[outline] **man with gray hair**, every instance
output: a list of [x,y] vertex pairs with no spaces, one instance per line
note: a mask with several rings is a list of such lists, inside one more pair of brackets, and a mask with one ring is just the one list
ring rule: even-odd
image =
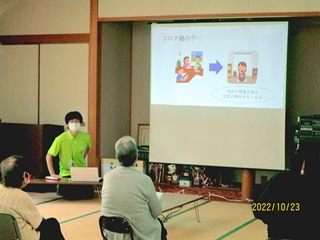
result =
[[[163,225],[162,221],[158,218],[162,212],[161,202],[159,201],[151,178],[134,167],[134,165],[138,158],[138,151],[135,139],[130,136],[124,136],[115,143],[116,158],[118,159],[120,166],[106,173],[103,178],[101,214],[108,217],[113,216],[120,216],[128,220],[132,225],[134,239],[149,240],[165,240],[166,238],[167,232]],[[107,231],[108,239],[117,234],[117,233]]]

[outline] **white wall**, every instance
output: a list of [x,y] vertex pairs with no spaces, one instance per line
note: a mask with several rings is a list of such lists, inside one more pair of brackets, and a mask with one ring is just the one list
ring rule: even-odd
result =
[[[57,44],[25,45],[14,45],[0,46],[0,82],[1,86],[0,95],[0,117],[3,122],[37,123],[44,124],[48,123],[53,124],[65,125],[64,118],[67,112],[77,110],[81,112],[86,123],[88,119],[88,75],[89,43],[83,44]],[[19,35],[90,33],[90,0],[3,0],[0,4],[0,35]],[[87,131],[87,126],[82,130]]]
[[130,108],[131,96],[131,23],[127,22],[123,23],[106,23],[102,24],[102,29],[101,40],[102,44],[101,49],[101,132],[100,130],[101,136],[100,140],[101,146],[101,158],[114,158],[115,156],[114,145],[117,140],[124,135],[130,135],[130,117],[132,113]]
[[37,123],[38,104],[38,46],[32,45],[6,46],[0,46],[0,118],[2,122],[25,123],[33,124]]
[[0,7],[0,35],[47,34],[60,34],[85,33],[89,33],[90,29],[90,0],[1,0]]
[[50,124],[65,125],[64,118],[66,114],[71,111],[78,111],[82,114],[83,119],[86,124],[81,130],[88,132],[88,56],[89,46],[86,42],[82,44],[49,44],[41,45],[40,50],[40,124]]
[[183,15],[192,17],[192,15],[208,15],[219,14],[224,16],[228,15],[246,13],[249,15],[254,13],[257,15],[265,13],[288,12],[286,13],[299,12],[313,12],[320,11],[320,1],[316,0],[294,0],[296,1],[288,0],[280,0],[282,1],[271,0],[195,0],[174,1],[170,0],[154,0],[150,1],[142,0],[123,0],[119,1],[107,0],[99,0],[99,18],[149,17],[161,16],[161,20],[164,16],[168,16],[173,19],[179,17],[179,15]]
[[138,135],[138,124],[144,124],[150,122],[150,69],[149,65],[150,61],[150,43],[151,29],[150,25],[145,22],[133,22],[132,41],[132,89],[131,112],[131,135],[137,139]]
[[297,124],[297,116],[316,115],[320,115],[319,93],[320,77],[320,70],[319,65],[320,59],[319,55],[320,49],[320,23],[319,18],[307,19],[294,26],[291,26],[290,31],[288,55],[287,76],[289,81],[287,83],[287,120],[289,125]]

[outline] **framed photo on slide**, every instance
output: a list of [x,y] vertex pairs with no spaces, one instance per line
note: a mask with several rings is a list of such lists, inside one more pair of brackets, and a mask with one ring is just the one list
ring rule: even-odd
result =
[[150,125],[148,124],[138,124],[138,143],[137,141],[138,146],[147,145],[149,145],[149,133]]

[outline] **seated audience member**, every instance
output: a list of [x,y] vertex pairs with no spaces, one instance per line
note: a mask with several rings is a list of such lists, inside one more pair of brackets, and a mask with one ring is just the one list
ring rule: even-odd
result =
[[[105,216],[120,216],[125,218],[132,224],[134,239],[147,240],[162,240],[166,239],[167,232],[163,225],[162,221],[158,218],[162,212],[162,208],[157,196],[153,183],[150,177],[135,168],[134,165],[138,158],[138,150],[134,138],[128,136],[124,136],[117,141],[115,145],[116,158],[118,159],[120,166],[106,173],[103,178],[101,214]],[[117,234],[107,231],[108,239],[114,239],[110,237]]]
[[[64,177],[66,178],[70,178],[70,167],[86,167],[86,163],[85,159],[89,151],[92,146],[91,138],[89,134],[80,130],[80,126],[85,126],[82,115],[77,111],[72,111],[67,113],[65,117],[65,122],[67,125],[67,130],[55,138],[55,139],[48,151],[46,156],[46,160],[48,168],[50,175],[56,177],[60,178]],[[66,199],[72,200],[81,199],[89,199],[94,197],[94,185],[58,185],[58,194],[62,196]],[[57,175],[53,166],[53,157],[59,155],[59,168],[60,172]]]
[[[254,194],[254,200],[252,204],[252,210],[255,217],[261,220],[267,225],[268,239],[290,239],[297,240],[314,239],[318,234],[318,227],[315,220],[318,216],[319,212],[317,209],[317,200],[315,194],[318,184],[317,176],[320,169],[320,158],[314,149],[308,149],[310,152],[300,155],[291,162],[291,170],[281,172],[274,175],[258,192]],[[305,174],[301,175],[301,170],[303,163],[305,167]]]
[[43,240],[61,240],[65,238],[62,235],[59,222],[54,218],[50,218],[46,219],[41,216],[32,199],[28,194],[22,190],[29,182],[29,175],[26,171],[26,161],[22,156],[14,155],[0,162],[0,175],[1,179],[0,190],[0,212],[6,213],[10,214],[16,218],[20,231],[22,239]]

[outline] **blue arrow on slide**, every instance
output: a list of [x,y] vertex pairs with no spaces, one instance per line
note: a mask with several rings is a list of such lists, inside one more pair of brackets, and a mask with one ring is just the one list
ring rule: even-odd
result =
[[217,59],[215,65],[214,63],[210,63],[209,66],[209,71],[216,71],[216,74],[218,74],[223,67],[218,61]]

